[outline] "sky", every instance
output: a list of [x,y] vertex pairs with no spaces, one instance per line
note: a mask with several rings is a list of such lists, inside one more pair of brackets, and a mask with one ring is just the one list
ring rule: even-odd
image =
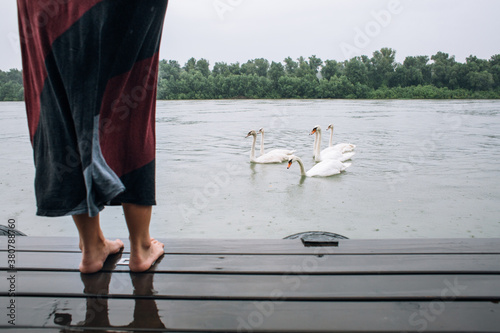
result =
[[[396,61],[403,62],[406,56],[431,55],[441,51],[455,56],[457,61],[462,62],[471,54],[486,60],[500,52],[500,1],[496,0],[281,0],[170,0],[167,11],[160,52],[160,59],[177,60],[183,66],[190,57],[207,59],[212,67],[215,62],[243,63],[250,59],[261,58],[277,62],[289,57],[296,59],[301,56],[307,57],[314,55],[324,60],[329,59],[341,61],[360,55],[371,55],[385,46],[396,50]],[[18,34],[16,0],[0,0],[0,70],[22,69]]]

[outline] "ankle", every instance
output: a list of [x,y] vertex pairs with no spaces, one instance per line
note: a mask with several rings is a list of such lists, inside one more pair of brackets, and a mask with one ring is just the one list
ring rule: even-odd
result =
[[102,249],[102,248],[106,247],[106,238],[102,235],[98,235],[97,237],[89,239],[83,240],[82,239],[80,243],[81,245],[81,250],[85,252],[93,251]]
[[151,239],[149,238],[145,238],[135,239],[129,238],[130,242],[131,251],[134,252],[139,251],[143,251],[148,250],[151,246]]
[[148,231],[139,235],[137,235],[129,236],[129,240],[131,245],[144,246],[149,246],[151,242],[151,238]]

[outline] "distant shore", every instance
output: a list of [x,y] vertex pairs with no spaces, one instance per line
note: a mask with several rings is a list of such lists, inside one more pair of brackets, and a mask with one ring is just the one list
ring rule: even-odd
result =
[[[281,62],[270,62],[264,58],[253,59],[241,64],[237,62],[231,64],[216,62],[212,67],[207,60],[191,58],[183,67],[175,60],[160,60],[157,87],[157,100],[267,99],[500,99],[500,54],[493,55],[490,59],[480,59],[472,55],[466,58],[466,63],[457,62],[453,56],[440,51],[431,56],[409,56],[401,63],[395,63],[395,49],[383,48],[369,57],[365,55],[342,61],[320,59],[313,55],[307,58],[301,57],[294,60],[289,56]],[[0,71],[0,101],[23,101],[24,90],[21,70],[12,69],[8,72]],[[137,102],[141,99],[143,89],[152,89],[148,82],[141,82],[129,96]]]

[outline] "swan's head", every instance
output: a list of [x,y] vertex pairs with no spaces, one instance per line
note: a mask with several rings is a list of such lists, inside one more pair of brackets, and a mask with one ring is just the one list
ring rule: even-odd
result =
[[321,129],[319,125],[315,126],[312,130],[309,135],[315,134],[316,132],[320,133],[321,131]]
[[260,128],[257,133],[260,134],[264,133],[264,129],[262,128]]
[[333,124],[329,124],[327,128],[327,130],[330,129],[333,131],[334,127]]
[[294,155],[290,155],[290,157],[288,163],[287,169],[289,169],[291,166],[293,162],[298,160],[298,157]]
[[249,131],[247,135],[244,137],[246,138],[250,136],[254,136],[255,137],[257,135],[255,131],[256,130],[252,130],[250,131]]

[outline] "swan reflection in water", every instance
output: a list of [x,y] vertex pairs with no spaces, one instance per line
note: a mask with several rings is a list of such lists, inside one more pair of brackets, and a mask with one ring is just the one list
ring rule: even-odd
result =
[[[60,332],[81,332],[88,328],[92,332],[108,332],[109,330],[132,329],[146,330],[149,329],[166,329],[159,316],[158,309],[155,299],[152,297],[155,293],[153,285],[154,272],[134,273],[130,272],[130,277],[133,288],[134,302],[133,320],[127,325],[121,325],[112,326],[109,319],[109,308],[108,303],[109,287],[112,275],[112,268],[110,271],[91,274],[80,274],[84,287],[84,293],[86,296],[85,319],[75,325],[71,325],[72,315],[67,313],[56,313],[54,319],[55,323],[64,327]],[[124,276],[127,272],[114,272],[115,275],[119,274]],[[114,267],[118,258],[113,264]],[[160,258],[157,263],[162,259]]]

